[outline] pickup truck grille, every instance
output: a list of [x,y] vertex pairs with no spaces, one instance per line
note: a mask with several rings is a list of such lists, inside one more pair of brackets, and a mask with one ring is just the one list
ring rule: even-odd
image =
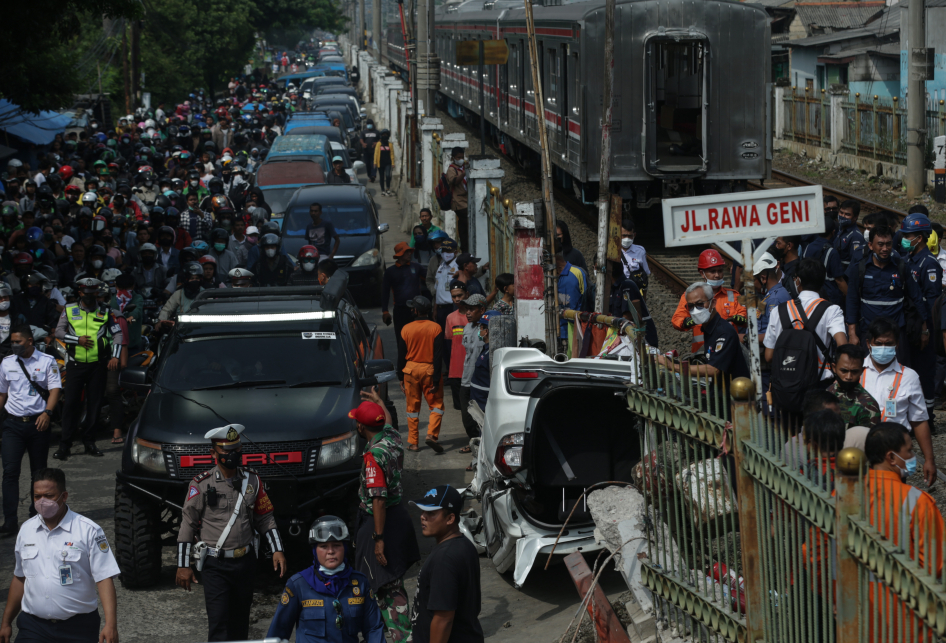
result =
[[[259,443],[255,445],[243,443],[243,465],[256,471],[263,477],[274,476],[301,475],[314,472],[321,442],[317,440]],[[210,444],[163,444],[162,448],[170,477],[178,479],[188,479],[212,468],[214,464],[209,453]]]

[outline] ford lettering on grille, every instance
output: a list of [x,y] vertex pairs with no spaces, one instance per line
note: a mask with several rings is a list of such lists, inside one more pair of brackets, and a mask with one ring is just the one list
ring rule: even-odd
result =
[[[270,464],[286,464],[301,463],[303,460],[303,455],[301,451],[296,451],[292,452],[285,452],[265,454],[261,453],[249,453],[243,454],[242,461],[242,466]],[[180,457],[180,468],[186,468],[200,466],[212,466],[213,462],[212,455],[186,455]]]

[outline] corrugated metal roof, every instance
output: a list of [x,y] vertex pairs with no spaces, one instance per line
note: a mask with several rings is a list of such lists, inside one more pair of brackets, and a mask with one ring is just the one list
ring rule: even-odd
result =
[[[938,7],[939,8],[946,7],[946,0],[925,0],[925,4],[926,8]],[[908,8],[909,4],[908,0],[901,0],[896,6],[904,7],[904,9]]]
[[835,53],[819,55],[819,61],[823,59],[829,59],[840,60],[863,54],[871,53],[899,58],[901,51],[899,43],[889,43],[882,45],[875,45],[858,47],[844,50]]
[[798,18],[804,26],[813,25],[824,28],[841,29],[850,29],[862,27],[873,17],[883,11],[885,7],[885,2],[852,2],[830,3],[796,3],[795,8]]
[[783,44],[793,47],[802,47],[823,46],[837,42],[862,38],[887,36],[899,32],[901,12],[894,6],[879,14],[878,18],[861,28],[843,30],[789,41]]

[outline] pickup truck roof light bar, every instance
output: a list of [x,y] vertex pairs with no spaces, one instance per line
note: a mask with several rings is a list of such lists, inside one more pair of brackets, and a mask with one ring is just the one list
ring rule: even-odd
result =
[[200,315],[184,314],[179,316],[179,320],[183,323],[255,323],[322,320],[335,318],[335,311],[309,311],[311,312],[285,313],[247,314],[229,315]]

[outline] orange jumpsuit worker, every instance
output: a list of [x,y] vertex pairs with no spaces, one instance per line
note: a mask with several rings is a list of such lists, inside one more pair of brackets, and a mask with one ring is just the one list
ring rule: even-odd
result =
[[[725,263],[719,252],[714,249],[708,249],[699,254],[698,267],[701,275],[713,289],[713,302],[717,312],[722,319],[731,321],[734,325],[747,323],[747,310],[742,304],[738,303],[738,292],[723,285],[724,280]],[[693,338],[691,345],[691,353],[695,353],[702,349],[703,343],[703,333],[701,325],[695,323],[689,314],[685,295],[682,295],[677,308],[672,318],[672,326],[680,331],[692,330]]]
[[406,397],[409,434],[408,439],[408,450],[418,451],[419,427],[419,416],[422,396],[427,401],[430,411],[426,442],[436,453],[443,453],[443,448],[438,441],[444,410],[441,372],[442,366],[443,332],[440,326],[431,319],[431,302],[423,296],[417,296],[407,302],[416,320],[403,326],[401,335],[406,347],[404,363],[399,365],[398,372],[403,372],[402,388]]

